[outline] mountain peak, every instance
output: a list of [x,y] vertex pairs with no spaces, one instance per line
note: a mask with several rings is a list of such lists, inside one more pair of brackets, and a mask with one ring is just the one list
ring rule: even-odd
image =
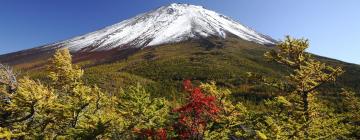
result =
[[172,11],[180,11],[178,12],[191,11],[193,12],[198,11],[204,10],[206,9],[202,6],[193,5],[189,4],[179,3],[173,3],[167,6],[165,6],[165,8],[168,12],[169,10],[168,14],[172,13]]
[[167,7],[172,8],[186,7],[201,7],[203,6],[198,6],[189,4],[181,3],[173,3],[171,4]]
[[174,3],[167,6],[164,6],[152,11],[136,16],[135,17],[97,31],[56,43],[44,46],[43,48],[51,49],[58,48],[69,48],[72,52],[97,51],[116,49],[123,49],[131,47],[135,48],[139,48],[183,41],[193,38],[205,38],[213,36],[224,38],[231,34],[245,40],[261,44],[275,44],[274,40],[251,29],[235,21],[230,18],[199,6],[187,4]]

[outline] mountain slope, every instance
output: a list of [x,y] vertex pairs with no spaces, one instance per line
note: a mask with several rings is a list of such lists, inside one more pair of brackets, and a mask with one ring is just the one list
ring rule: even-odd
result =
[[215,36],[225,38],[230,34],[235,35],[242,39],[255,42],[261,44],[275,44],[274,40],[234,21],[227,17],[212,11],[205,9],[200,6],[197,6],[185,4],[172,4],[170,5],[161,7],[155,10],[137,16],[119,23],[91,33],[68,40],[44,46],[43,48],[55,48],[64,47],[69,48],[72,52],[87,51],[98,51],[115,49],[123,49],[129,47],[144,48],[142,47],[152,46],[183,41],[193,38],[205,38],[211,36]]
[[[17,68],[31,70],[30,74],[37,75],[42,75],[41,67],[47,64],[47,60],[57,48],[68,48],[72,51],[74,62],[79,64],[86,68],[88,80],[98,84],[100,83],[105,84],[104,88],[108,89],[122,84],[113,83],[120,81],[133,82],[146,81],[145,83],[160,84],[158,85],[170,84],[170,87],[180,85],[175,83],[187,78],[197,79],[203,81],[209,81],[213,80],[233,88],[247,81],[245,76],[246,72],[258,72],[273,77],[278,77],[287,72],[287,69],[275,64],[266,62],[263,56],[264,52],[273,48],[266,46],[273,45],[276,41],[226,17],[217,13],[198,6],[182,4],[171,4],[143,14],[97,31],[67,40],[31,49],[0,56],[0,62],[9,64]],[[328,58],[318,57],[320,59],[332,65],[336,65],[343,66],[347,72],[342,76],[340,84],[345,85],[354,89],[360,89],[360,78],[352,76],[355,75],[360,75],[360,66],[346,63]],[[100,77],[108,77],[107,79],[99,78]],[[97,81],[100,79],[104,81]]]
[[[289,69],[279,64],[272,62],[268,62],[264,57],[264,53],[272,48],[261,45],[233,38],[229,38],[225,40],[215,39],[210,39],[208,43],[193,41],[183,42],[172,44],[146,48],[137,52],[125,59],[107,64],[93,65],[83,65],[85,68],[85,80],[91,84],[97,84],[102,88],[114,92],[121,87],[136,84],[138,81],[154,94],[161,97],[173,97],[178,99],[181,86],[182,80],[187,79],[204,82],[216,81],[217,85],[231,90],[234,95],[240,98],[249,98],[260,101],[265,98],[271,96],[271,89],[267,89],[260,85],[254,86],[249,86],[247,72],[259,73],[269,78],[280,79],[284,79],[284,76],[289,74]],[[346,63],[328,58],[320,57],[315,55],[316,58],[330,65],[342,66],[346,72],[338,78],[337,83],[330,83],[323,89],[329,98],[333,97],[332,95],[338,92],[341,87],[351,88],[358,93],[360,90],[360,78],[353,75],[360,75],[360,66]]]
[[[187,79],[204,82],[216,81],[219,86],[228,88],[237,96],[245,96],[245,98],[263,99],[263,96],[268,96],[270,91],[260,86],[251,87],[247,87],[248,81],[247,72],[259,73],[269,78],[282,79],[284,76],[289,74],[289,69],[279,64],[267,61],[264,56],[265,52],[273,48],[271,47],[266,47],[260,44],[246,41],[237,38],[217,39],[212,38],[205,41],[194,40],[145,48],[135,52],[126,58],[115,61],[110,61],[107,63],[77,63],[85,69],[85,80],[90,84],[97,84],[103,89],[114,92],[122,87],[139,83],[146,86],[152,93],[159,96],[172,97],[178,97],[177,93],[181,90],[181,84],[182,80]],[[348,87],[359,93],[360,89],[360,78],[353,75],[360,75],[360,66],[314,55],[318,59],[330,65],[342,66],[346,72],[340,77],[336,83],[329,84],[326,89],[329,94],[334,93],[342,87]],[[37,70],[30,72],[32,76],[39,77],[43,77],[44,72]]]
[[171,4],[143,14],[97,31],[80,36],[67,40],[54,43],[31,49],[21,51],[0,56],[0,62],[18,66],[28,68],[30,63],[37,66],[43,64],[46,59],[57,49],[62,48],[69,48],[71,52],[75,55],[76,62],[90,60],[101,60],[111,58],[116,58],[120,59],[125,57],[136,51],[147,47],[192,40],[205,40],[209,38],[218,38],[225,39],[230,37],[234,37],[251,42],[268,46],[277,43],[274,39],[259,33],[227,17],[199,6],[184,4]]

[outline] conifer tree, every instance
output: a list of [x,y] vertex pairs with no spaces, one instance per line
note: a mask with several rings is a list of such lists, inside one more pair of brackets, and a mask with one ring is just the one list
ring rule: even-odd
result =
[[215,120],[209,123],[209,128],[205,133],[205,139],[230,139],[230,137],[236,138],[240,138],[249,137],[245,129],[246,122],[248,118],[249,113],[244,105],[239,102],[233,103],[231,99],[231,92],[226,89],[220,89],[216,86],[215,82],[210,82],[212,83],[201,84],[200,87],[203,91],[209,95],[216,97],[216,103],[219,108],[219,111]]
[[320,86],[321,87],[326,83],[335,81],[337,77],[343,73],[343,70],[339,67],[330,66],[313,58],[310,54],[305,52],[309,45],[308,40],[302,39],[294,39],[287,36],[285,40],[277,45],[277,49],[266,53],[265,56],[271,60],[284,65],[293,70],[287,78],[287,89],[284,90],[286,96],[277,98],[273,101],[269,101],[268,105],[274,108],[281,108],[267,114],[269,115],[264,118],[265,126],[271,127],[268,135],[275,139],[321,139],[342,137],[341,136],[348,131],[343,129],[343,125],[341,123],[341,117],[334,115],[331,110],[325,106],[320,102],[318,96]]
[[[56,98],[53,92],[45,86],[38,82],[25,77],[18,82],[16,87],[11,90],[2,90],[1,95],[1,118],[0,125],[1,129],[0,137],[9,139],[18,138],[26,138],[26,136],[30,134],[34,137],[41,135],[44,132],[39,132],[44,124],[45,120],[50,119],[51,115],[50,114],[52,108],[53,102]],[[11,83],[4,87],[11,88]]]
[[58,49],[50,60],[48,65],[48,69],[49,73],[48,76],[50,79],[52,83],[53,87],[55,87],[62,90],[69,90],[69,88],[73,88],[74,86],[82,84],[81,77],[82,77],[84,72],[77,66],[72,64],[72,58],[70,53],[68,49],[60,49],[59,51]]
[[360,100],[358,96],[356,96],[355,92],[345,89],[342,89],[341,96],[343,98],[341,98],[343,105],[340,107],[342,108],[346,118],[346,122],[348,122],[351,132],[351,136],[355,137],[355,139],[360,139]]
[[71,57],[68,50],[58,50],[55,54],[50,67],[50,74],[51,84],[45,85],[39,82],[26,77],[19,80],[15,89],[9,80],[13,76],[3,75],[10,73],[7,71],[1,74],[7,82],[2,91],[1,114],[1,137],[10,139],[14,138],[31,139],[92,139],[106,137],[110,136],[109,129],[112,123],[117,121],[118,116],[115,112],[113,98],[106,95],[97,88],[88,87],[81,82],[82,70],[71,64]]
[[119,132],[119,138],[124,139],[133,139],[145,134],[149,132],[162,130],[166,125],[169,119],[168,115],[170,110],[167,100],[163,98],[152,98],[149,92],[148,92],[140,85],[138,84],[134,86],[131,86],[124,90],[120,90],[118,97],[118,105],[117,103],[119,113],[122,117],[123,121],[122,122],[123,127]]
[[0,64],[0,139],[7,139],[9,140],[14,138],[18,138],[24,135],[21,130],[14,130],[9,128],[14,124],[19,122],[24,119],[28,117],[29,116],[22,116],[16,113],[18,113],[13,105],[14,105],[12,99],[15,94],[16,96],[15,92],[17,88],[18,83],[16,77],[16,76],[13,71],[10,67],[2,64]]
[[46,85],[40,82],[26,77],[21,79],[17,82],[15,77],[9,67],[0,68],[1,95],[0,122],[0,139],[82,139],[86,140],[91,139],[132,139],[138,137],[143,131],[151,128],[159,130],[161,138],[166,138],[165,134],[162,128],[167,120],[169,108],[166,100],[162,98],[151,98],[149,93],[140,85],[131,87],[116,94],[108,94],[103,92],[95,86],[91,87],[86,85],[82,80],[83,70],[71,63],[71,57],[70,52],[66,49],[62,49],[55,52],[55,55],[51,58],[50,63],[48,68],[50,81]]
[[[58,115],[56,119],[57,120],[56,125],[61,127],[62,130],[57,132],[56,137],[88,139],[91,138],[103,137],[112,122],[118,120],[115,110],[114,105],[115,102],[113,98],[100,91],[100,88],[86,86],[82,81],[83,70],[73,64],[69,50],[65,49],[59,49],[55,54],[51,60],[48,68],[49,72],[49,77],[51,81],[50,85],[54,88],[54,91],[59,98],[57,99],[57,103],[62,105],[61,110],[61,114]],[[107,115],[103,113],[107,111]]]

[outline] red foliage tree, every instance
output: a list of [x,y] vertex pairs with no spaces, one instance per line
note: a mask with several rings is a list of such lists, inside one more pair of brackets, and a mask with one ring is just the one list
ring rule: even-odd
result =
[[163,128],[157,130],[149,129],[145,129],[141,131],[141,135],[146,138],[150,139],[154,138],[152,139],[162,140],[166,140],[167,138],[167,131]]
[[185,80],[183,83],[184,88],[187,93],[189,93],[188,99],[188,103],[179,108],[173,110],[179,114],[178,122],[175,127],[177,130],[180,137],[184,139],[194,138],[197,139],[201,139],[206,128],[207,123],[212,120],[216,118],[218,111],[219,113],[219,108],[216,104],[216,98],[213,96],[209,96],[205,95],[199,87],[194,88],[190,80]]

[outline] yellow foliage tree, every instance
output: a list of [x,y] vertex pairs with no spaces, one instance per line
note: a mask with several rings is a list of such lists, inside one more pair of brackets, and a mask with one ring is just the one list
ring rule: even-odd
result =
[[82,78],[84,71],[72,63],[70,52],[66,49],[59,49],[55,54],[50,61],[48,68],[50,82],[46,84],[24,77],[17,82],[15,76],[9,67],[0,68],[0,95],[1,99],[0,106],[0,139],[82,139],[86,140],[91,139],[121,139],[125,138],[130,139],[136,138],[138,133],[136,129],[157,128],[164,126],[169,109],[168,105],[166,100],[161,98],[151,98],[149,93],[140,86],[132,87],[122,91],[118,94],[110,95],[101,91],[98,87],[85,85],[81,78]]
[[[271,109],[268,114],[263,116],[263,121],[266,125],[258,125],[260,129],[268,133],[268,136],[275,139],[324,139],[330,138],[332,139],[339,138],[348,133],[343,124],[341,123],[342,117],[334,114],[332,110],[321,103],[320,99],[318,98],[319,88],[323,86],[326,83],[335,81],[337,77],[343,73],[343,70],[339,67],[330,66],[313,58],[310,54],[305,52],[309,45],[308,40],[302,39],[294,39],[290,37],[286,37],[284,41],[278,44],[276,49],[265,54],[267,58],[290,68],[292,71],[290,75],[286,77],[287,84],[284,87],[282,92],[286,93],[285,97],[280,96],[266,103]],[[267,127],[270,129],[265,130],[263,129]]]

